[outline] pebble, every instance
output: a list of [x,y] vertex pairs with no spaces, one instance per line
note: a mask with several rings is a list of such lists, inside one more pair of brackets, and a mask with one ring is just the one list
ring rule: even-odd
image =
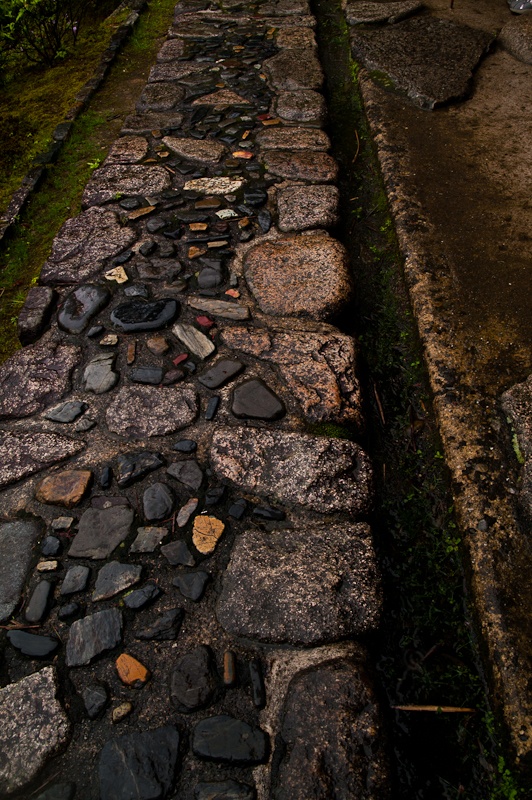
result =
[[176,772],[180,755],[180,736],[173,725],[112,738],[106,743],[101,752],[98,768],[99,778],[99,800],[126,800],[136,798],[144,800],[169,798],[175,783]]
[[162,594],[162,590],[153,582],[147,582],[142,588],[135,590],[128,594],[123,598],[123,602],[126,607],[133,610],[139,610],[155,600]]
[[257,506],[253,508],[252,515],[256,519],[268,521],[280,521],[285,519],[285,512],[280,509],[270,506]]
[[99,343],[100,346],[109,347],[116,346],[118,343],[118,336],[115,334],[109,333],[100,340]]
[[222,486],[218,487],[212,487],[208,489],[205,495],[205,507],[211,507],[217,505],[224,499],[225,493],[225,487]]
[[37,485],[35,493],[36,500],[42,503],[48,504],[61,505],[67,508],[71,508],[79,504],[85,495],[92,480],[92,472],[88,470],[66,470],[46,477]]
[[237,520],[241,520],[246,512],[247,508],[247,503],[243,498],[239,499],[229,507],[228,512],[229,516],[230,516]]
[[125,702],[112,709],[111,719],[113,724],[118,724],[131,714],[133,710],[133,706],[131,702]]
[[160,356],[166,354],[170,348],[170,347],[165,337],[161,336],[154,337],[149,337],[146,342],[147,349],[155,355]]
[[170,695],[172,703],[179,713],[189,713],[206,707],[211,703],[216,687],[214,658],[211,650],[206,646],[200,646],[180,658],[170,675]]
[[[42,555],[47,556],[55,556],[59,554],[61,550],[61,542],[56,536],[49,535],[44,538],[41,544],[41,551]],[[59,529],[51,523],[54,530]],[[65,519],[69,519],[71,523],[71,518],[63,518]],[[55,519],[54,522],[58,522]],[[70,524],[67,526],[70,527]]]
[[184,540],[178,540],[161,547],[161,552],[172,566],[195,566],[195,560]]
[[244,320],[248,319],[250,315],[249,308],[229,301],[213,300],[207,298],[191,297],[187,301],[189,306],[197,310],[208,312],[216,316],[220,316],[227,319],[238,320]]
[[278,396],[260,379],[251,379],[238,384],[233,393],[231,411],[236,417],[246,419],[258,419],[272,421],[282,418],[286,413],[285,406]]
[[81,608],[79,604],[75,602],[71,602],[61,607],[58,612],[58,618],[61,620],[66,620],[70,618],[80,612]]
[[32,634],[22,630],[7,630],[7,636],[12,646],[23,654],[33,658],[45,658],[53,654],[59,646],[59,641],[51,637]]
[[180,608],[174,608],[160,614],[156,620],[150,625],[134,633],[135,638],[140,640],[161,641],[172,641],[176,639],[184,617],[184,611]]
[[243,766],[251,766],[264,763],[268,757],[269,749],[269,741],[267,736],[260,728],[252,727],[245,722],[228,715],[224,714],[203,719],[195,725],[192,738],[192,749],[194,754],[201,758],[219,763],[236,764]]
[[137,536],[130,548],[130,553],[152,553],[168,534],[167,528],[163,527],[151,527],[140,527],[137,532]]
[[112,649],[120,643],[122,638],[122,615],[117,609],[106,609],[73,622],[70,629],[66,653],[66,664],[70,667],[80,666],[88,664],[96,657],[102,653]]
[[159,367],[154,367],[140,366],[130,372],[130,380],[135,383],[150,385],[157,385],[161,383],[163,378],[163,369]]
[[113,370],[115,359],[115,353],[102,353],[91,359],[84,371],[83,376],[84,389],[95,394],[102,394],[112,389],[118,381],[119,374]]
[[197,443],[193,440],[188,439],[180,440],[173,445],[172,449],[184,453],[189,454],[195,452],[197,448]]
[[89,405],[81,401],[70,401],[54,407],[44,414],[44,418],[59,423],[70,423],[74,421],[86,411]]
[[142,567],[138,565],[123,564],[117,561],[113,561],[108,563],[99,570],[96,580],[92,600],[97,601],[108,599],[112,597],[140,581],[142,571]]
[[133,657],[123,652],[117,659],[115,663],[120,680],[125,684],[134,688],[139,688],[145,684],[150,678],[150,672],[143,664]]
[[209,574],[203,571],[196,571],[198,572],[183,573],[177,576],[173,581],[173,585],[177,587],[183,596],[195,602],[199,601],[203,596],[209,578]]
[[171,463],[166,472],[181,483],[194,491],[200,488],[203,480],[203,474],[198,464],[195,460],[188,460],[184,461]]
[[126,487],[141,479],[164,464],[164,460],[161,453],[149,451],[139,451],[141,452],[128,453],[118,457],[117,466],[115,470],[115,475],[117,482],[120,487]]
[[170,299],[162,299],[151,302],[146,301],[141,298],[134,298],[118,306],[111,312],[111,322],[117,327],[127,333],[158,330],[164,327],[174,319],[178,311],[177,301]]
[[261,709],[266,705],[266,695],[265,688],[260,661],[257,659],[252,659],[249,664],[249,672],[251,684],[253,704],[256,708]]
[[180,528],[184,527],[188,522],[190,518],[195,511],[198,505],[198,498],[190,498],[184,506],[180,509],[176,519],[177,526]]
[[181,343],[192,353],[201,359],[207,359],[215,350],[215,346],[211,339],[189,324],[177,323],[172,327],[172,332]]
[[60,590],[61,596],[72,594],[77,592],[84,591],[87,585],[90,574],[90,568],[83,565],[76,565],[69,568],[61,585]]
[[[119,544],[125,540],[129,534],[134,516],[133,510],[127,505],[119,506],[112,505],[106,509],[90,508],[85,511],[80,519],[78,532],[74,538],[69,551],[70,557],[101,559],[107,558]],[[104,498],[108,502],[114,498]]]
[[109,699],[108,693],[104,685],[92,683],[87,686],[82,690],[81,694],[88,717],[92,720],[98,717],[108,703]]
[[103,469],[100,475],[99,484],[102,489],[106,489],[110,488],[112,481],[113,473],[111,467],[107,466],[103,468]]
[[25,609],[24,615],[27,622],[32,623],[40,623],[45,616],[53,589],[53,584],[46,580],[42,580],[37,584],[32,593],[29,601]]
[[174,497],[172,492],[166,484],[156,482],[146,489],[143,495],[143,509],[145,518],[149,521],[157,521],[167,519],[172,513],[174,506]]
[[57,319],[59,327],[69,333],[76,334],[81,333],[87,326],[89,322],[109,301],[111,296],[108,290],[100,286],[88,284],[78,287],[66,297],[59,311]]

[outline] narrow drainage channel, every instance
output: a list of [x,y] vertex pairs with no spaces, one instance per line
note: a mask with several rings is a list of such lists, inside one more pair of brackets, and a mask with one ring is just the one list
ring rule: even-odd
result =
[[[454,522],[448,475],[441,455],[420,348],[401,273],[401,260],[356,82],[356,65],[351,60],[347,27],[338,0],[314,0],[320,56],[326,76],[333,154],[339,164],[342,219],[337,235],[350,252],[357,294],[351,312],[343,317],[341,328],[358,338],[367,405],[367,447],[375,467],[377,500],[374,518],[374,531],[384,576],[385,608],[381,632],[372,644],[389,725],[394,785],[391,796],[411,800],[513,798],[522,796],[505,761],[500,734],[489,707],[464,588],[460,536]],[[396,706],[428,706],[475,711],[399,710]]]

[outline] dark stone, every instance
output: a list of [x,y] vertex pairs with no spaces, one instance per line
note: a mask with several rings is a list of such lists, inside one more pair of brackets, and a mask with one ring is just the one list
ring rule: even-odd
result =
[[259,728],[254,728],[242,721],[227,715],[220,715],[201,720],[195,727],[193,732],[192,747],[194,754],[198,757],[222,763],[235,764],[249,766],[265,763],[267,759],[269,750],[269,743],[267,735]]
[[254,800],[256,796],[254,788],[244,784],[231,780],[217,782],[201,782],[196,785],[194,792],[194,800]]
[[158,385],[162,382],[163,376],[163,369],[160,367],[139,366],[130,372],[130,380],[135,383],[150,385]]
[[115,470],[117,482],[120,487],[126,487],[141,479],[164,464],[163,456],[159,453],[147,451],[133,453],[129,453],[119,456],[116,470]]
[[141,206],[141,202],[139,199],[131,197],[132,198],[126,198],[120,201],[119,205],[122,209],[130,211],[138,208]]
[[265,209],[261,209],[257,215],[257,220],[260,227],[263,232],[266,233],[270,230],[272,222],[271,215],[269,211]]
[[179,735],[176,729],[170,725],[154,730],[117,737],[107,742],[101,752],[99,764],[100,800],[163,800],[169,796],[173,788],[177,771],[179,752]]
[[86,334],[87,338],[93,339],[97,338],[103,333],[105,329],[103,325],[99,324],[90,327]]
[[32,558],[32,547],[41,534],[41,526],[34,520],[28,521],[18,520],[0,525],[0,622],[3,622],[9,618],[18,604],[20,596]]
[[139,589],[135,590],[123,598],[124,605],[133,610],[140,610],[159,597],[162,593],[161,589],[153,582],[149,582]]
[[43,619],[46,613],[52,591],[53,591],[53,584],[46,580],[42,580],[36,586],[26,607],[24,614],[26,620],[30,623],[40,623]]
[[[96,559],[106,559],[120,543],[129,535],[134,516],[133,510],[128,506],[112,506],[108,508],[90,508],[85,511],[80,519],[78,532],[73,541],[69,553],[70,557],[80,557]],[[104,502],[109,502],[113,498],[104,498]]]
[[172,492],[169,487],[165,484],[157,482],[153,484],[144,491],[143,498],[143,508],[145,518],[150,521],[158,521],[168,518],[172,513],[174,506],[174,497]]
[[252,693],[253,704],[256,708],[261,709],[266,705],[266,695],[265,688],[260,661],[257,659],[252,659],[249,664],[249,671]]
[[35,286],[30,289],[18,317],[17,326],[19,340],[23,346],[31,344],[37,340],[44,330],[50,318],[56,295],[55,291],[48,287]]
[[148,289],[144,284],[133,284],[135,285],[127,286],[124,290],[125,296],[131,297],[135,297],[148,298],[149,294]]
[[162,382],[163,386],[170,386],[184,379],[185,377],[185,372],[180,369],[171,369],[165,373],[164,377]]
[[153,217],[146,223],[146,227],[147,231],[151,233],[155,233],[161,230],[166,226],[165,220],[159,217]]
[[101,489],[105,490],[110,488],[112,481],[113,473],[111,467],[107,466],[102,469],[100,476],[99,483]]
[[215,666],[212,651],[206,646],[201,646],[183,656],[172,671],[170,679],[170,695],[172,703],[180,713],[188,713],[208,706],[213,698],[217,682],[215,674]]
[[203,268],[200,273],[197,280],[199,289],[212,289],[221,285],[224,281],[222,274],[217,270],[210,268]]
[[142,640],[167,641],[172,641],[176,639],[184,617],[184,610],[180,608],[174,608],[162,613],[151,625],[139,631],[134,634],[135,638]]
[[203,474],[199,466],[195,460],[189,460],[185,461],[172,463],[167,470],[167,474],[168,474],[186,486],[193,490],[199,489],[203,480]]
[[275,393],[259,379],[252,379],[239,384],[234,390],[231,410],[234,415],[239,418],[261,419],[273,421],[282,418],[286,412],[285,406]]
[[44,415],[45,419],[55,422],[62,423],[70,423],[74,421],[86,411],[88,407],[86,403],[79,401],[69,401],[53,408]]
[[91,500],[91,505],[94,509],[101,510],[106,510],[112,507],[129,507],[129,502],[127,496],[106,496],[101,495],[97,496],[93,496]]
[[101,653],[112,649],[120,643],[122,638],[122,615],[117,609],[108,609],[75,621],[71,624],[66,653],[66,663],[68,667],[82,666],[88,664]]
[[41,551],[42,555],[49,557],[55,556],[59,554],[61,550],[61,541],[57,537],[49,535],[44,538],[41,544]]
[[39,794],[34,800],[73,800],[76,793],[76,785],[70,782],[66,783],[55,784],[46,789],[43,793]]
[[115,561],[106,564],[100,569],[98,573],[92,598],[93,601],[104,600],[114,596],[122,591],[139,582],[141,575],[142,567],[138,565],[125,564]]
[[216,415],[220,401],[220,396],[214,396],[209,399],[206,410],[205,415],[205,420],[209,421],[213,420]]
[[134,299],[121,304],[111,312],[111,321],[116,327],[125,332],[135,332],[159,330],[164,327],[176,317],[178,310],[178,303],[172,299],[162,299],[151,302],[147,302],[140,298]]
[[196,571],[198,572],[183,573],[179,575],[172,581],[173,585],[177,587],[183,596],[195,602],[201,600],[205,590],[209,578],[209,574],[203,571]]
[[107,289],[98,285],[86,284],[78,287],[66,297],[61,306],[58,315],[58,326],[68,332],[74,334],[81,333],[87,326],[90,320],[108,303],[111,296]]
[[90,573],[90,568],[83,565],[76,565],[69,568],[66,574],[60,589],[60,593],[62,596],[82,591],[86,588]]
[[58,612],[58,618],[61,620],[66,620],[77,614],[81,611],[81,606],[75,602],[71,602],[61,607]]
[[143,243],[139,249],[139,253],[143,256],[146,257],[150,256],[157,248],[157,244],[152,239]]
[[83,383],[85,391],[91,391],[97,394],[102,394],[112,389],[117,383],[120,375],[113,369],[116,357],[114,353],[109,353],[103,352],[98,354],[89,361],[83,373]]
[[82,690],[81,694],[85,707],[89,719],[95,719],[103,710],[109,701],[108,693],[105,687],[100,684],[90,684]]
[[224,385],[243,371],[245,366],[241,361],[226,359],[222,359],[212,367],[202,373],[198,378],[199,382],[210,389],[216,389]]
[[257,519],[268,521],[280,521],[285,519],[285,512],[280,509],[269,506],[256,506],[252,512],[252,516]]
[[190,551],[186,543],[182,540],[177,540],[161,547],[161,552],[172,566],[195,566],[195,560]]
[[189,454],[195,452],[197,448],[197,444],[195,441],[188,439],[183,439],[174,444],[172,449],[184,453]]
[[225,487],[222,486],[218,487],[213,487],[208,489],[205,495],[205,506],[209,507],[217,505],[224,499],[225,493]]
[[248,188],[244,190],[244,202],[250,206],[255,207],[259,207],[263,205],[267,202],[268,198],[267,192],[263,189],[259,188]]
[[7,637],[12,645],[23,654],[33,658],[44,658],[54,653],[59,646],[59,641],[50,637],[31,634],[21,630],[12,630],[7,632]]
[[228,514],[232,517],[237,520],[241,520],[246,512],[247,508],[247,502],[243,498],[238,500],[229,507]]

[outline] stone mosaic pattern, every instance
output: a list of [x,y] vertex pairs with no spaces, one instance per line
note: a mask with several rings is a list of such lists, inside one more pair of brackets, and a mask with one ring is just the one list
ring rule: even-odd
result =
[[[354,341],[333,326],[352,296],[351,278],[344,249],[328,232],[337,222],[336,166],[323,128],[326,112],[312,16],[304,0],[259,0],[247,9],[243,3],[185,0],[176,6],[175,18],[150,75],[107,158],[85,187],[82,211],[63,226],[18,322],[23,349],[1,367],[0,478],[2,571],[9,588],[1,592],[4,694],[12,705],[0,773],[2,791],[81,800],[178,797],[187,800],[212,798],[325,797],[321,763],[346,796],[385,798],[386,772],[379,711],[367,672],[368,656],[353,660],[351,640],[377,628],[382,599],[371,532],[366,520],[372,500],[371,465],[357,441],[363,426]],[[291,683],[279,683],[274,664],[284,647],[290,647]],[[32,759],[19,770],[20,743],[28,740]],[[319,731],[325,706],[327,737]],[[43,685],[32,700],[27,686]]]

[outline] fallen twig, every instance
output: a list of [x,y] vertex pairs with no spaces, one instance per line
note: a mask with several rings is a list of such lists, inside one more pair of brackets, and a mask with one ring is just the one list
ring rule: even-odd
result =
[[476,709],[465,707],[448,706],[426,705],[398,705],[391,707],[396,710],[420,712],[451,713],[476,713]]

